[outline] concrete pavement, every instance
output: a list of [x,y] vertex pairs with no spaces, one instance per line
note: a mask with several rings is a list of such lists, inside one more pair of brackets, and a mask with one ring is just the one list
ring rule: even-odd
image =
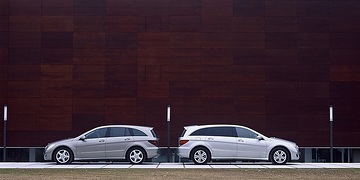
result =
[[289,163],[286,165],[273,165],[269,163],[243,163],[239,162],[233,163],[210,163],[206,165],[196,165],[190,162],[188,163],[165,163],[147,162],[140,165],[132,165],[128,163],[124,162],[116,162],[112,163],[106,162],[91,162],[87,163],[81,162],[75,162],[69,165],[57,165],[56,163],[52,162],[0,162],[0,169],[103,169],[101,168],[108,169],[125,169],[130,168],[134,169],[139,168],[162,169],[160,168],[176,169],[199,168],[203,169],[208,168],[208,169],[215,168],[226,168],[230,169],[243,168],[264,168],[271,169],[276,168],[281,169],[285,168],[292,169],[327,168],[360,168],[360,163]]

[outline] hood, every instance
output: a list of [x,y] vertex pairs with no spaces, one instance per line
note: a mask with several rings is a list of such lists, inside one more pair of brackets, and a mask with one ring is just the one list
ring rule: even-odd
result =
[[68,142],[73,141],[74,141],[75,138],[67,138],[69,139],[65,139],[56,141],[49,143],[49,145],[52,144],[59,144]]
[[273,137],[269,138],[273,141],[282,142],[283,143],[287,143],[295,145],[297,144],[295,143],[294,142],[279,138]]

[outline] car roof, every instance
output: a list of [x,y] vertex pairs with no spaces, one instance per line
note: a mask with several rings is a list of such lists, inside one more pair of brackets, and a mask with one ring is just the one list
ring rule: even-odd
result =
[[239,127],[243,127],[248,128],[248,127],[240,125],[226,124],[209,124],[205,125],[194,125],[186,126],[183,128],[198,128],[213,127],[219,127],[224,126]]
[[97,128],[113,127],[121,127],[134,128],[138,128],[143,129],[141,128],[148,129],[153,129],[153,127],[144,126],[132,125],[117,125],[113,124],[115,125],[107,125],[96,127]]
[[185,135],[186,134],[190,134],[195,131],[202,128],[220,127],[228,126],[233,127],[239,127],[251,130],[263,136],[265,136],[255,130],[252,129],[248,127],[240,125],[228,124],[208,124],[206,125],[195,125],[185,126],[184,128],[186,131]]

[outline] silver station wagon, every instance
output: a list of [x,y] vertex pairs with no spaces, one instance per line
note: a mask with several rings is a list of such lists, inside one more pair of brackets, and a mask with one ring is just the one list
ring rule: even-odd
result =
[[189,126],[185,127],[179,139],[178,155],[181,157],[191,159],[196,164],[205,164],[211,160],[235,160],[270,161],[274,164],[285,164],[289,161],[293,161],[298,160],[300,155],[298,146],[292,142],[276,138],[269,138],[247,127],[235,125],[202,125],[198,126]]
[[101,126],[88,131],[74,138],[59,141],[50,143],[45,147],[44,156],[44,160],[49,161],[55,161],[59,164],[69,164],[73,161],[98,160],[126,160],[133,164],[139,164],[149,159],[159,156],[158,139],[152,127],[121,125],[110,125],[108,126]]

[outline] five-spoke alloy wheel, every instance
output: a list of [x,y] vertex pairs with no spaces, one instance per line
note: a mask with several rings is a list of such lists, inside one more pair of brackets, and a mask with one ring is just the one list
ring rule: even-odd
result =
[[195,164],[206,164],[209,160],[210,158],[210,154],[208,150],[204,148],[200,148],[202,147],[198,148],[197,148],[192,151],[191,156],[192,159]]
[[135,164],[139,164],[143,163],[146,158],[146,154],[145,154],[144,150],[140,149],[142,148],[135,148],[137,147],[133,148],[128,151],[128,155],[127,158],[130,163]]
[[73,155],[70,149],[69,149],[65,147],[62,147],[58,148],[55,152],[54,158],[58,165],[59,164],[70,164],[73,160]]
[[278,148],[275,148],[271,151],[270,155],[270,159],[273,164],[282,165],[282,164],[286,164],[288,162],[289,158],[289,154],[287,150],[281,147],[276,147]]

